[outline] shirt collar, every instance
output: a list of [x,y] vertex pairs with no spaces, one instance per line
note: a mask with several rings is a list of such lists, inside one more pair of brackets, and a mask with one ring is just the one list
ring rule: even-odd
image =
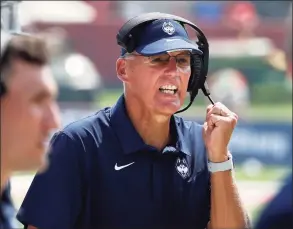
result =
[[122,147],[123,152],[126,154],[133,153],[143,149],[147,146],[146,145],[143,140],[135,129],[127,113],[125,105],[125,100],[123,94],[118,100],[116,104],[112,107],[110,112],[111,112],[110,122],[117,136]]
[[170,127],[170,129],[172,137],[172,147],[173,147],[178,151],[187,155],[191,156],[190,147],[188,147],[189,132],[186,132],[186,130],[184,130],[184,126],[182,122],[182,118],[178,117],[177,117],[173,115],[171,118]]
[[[127,113],[125,105],[125,99],[123,94],[118,100],[116,104],[111,108],[110,113],[110,121],[111,125],[116,133],[117,136],[122,147],[123,152],[126,154],[134,153],[138,151],[146,149],[150,150],[151,148],[155,151],[157,150],[150,146],[146,145],[143,140],[135,129]],[[181,130],[180,125],[181,123],[177,119],[179,118],[172,116],[170,125],[170,129],[172,137],[172,141],[163,151],[163,153],[181,152],[188,155],[191,155],[190,151],[185,140],[184,141],[184,136]]]

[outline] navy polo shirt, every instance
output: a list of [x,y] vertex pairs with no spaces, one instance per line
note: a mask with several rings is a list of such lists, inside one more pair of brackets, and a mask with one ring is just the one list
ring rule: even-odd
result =
[[290,175],[286,180],[284,185],[271,201],[265,208],[261,214],[256,224],[256,229],[289,229],[293,228],[293,222],[292,217],[293,213],[292,196],[292,174],[290,174]]
[[106,108],[91,116],[70,124],[52,138],[49,156],[50,165],[46,172],[36,175],[25,197],[17,216],[18,220],[25,225],[29,224],[41,229],[80,229],[85,228],[110,229],[166,229],[178,228],[185,229],[205,229],[210,217],[210,177],[207,167],[207,160],[205,148],[202,137],[202,126],[194,122],[184,121],[180,117],[172,116],[171,131],[173,140],[161,151],[144,143],[132,124],[126,112],[124,99],[122,95],[116,105],[110,108]]

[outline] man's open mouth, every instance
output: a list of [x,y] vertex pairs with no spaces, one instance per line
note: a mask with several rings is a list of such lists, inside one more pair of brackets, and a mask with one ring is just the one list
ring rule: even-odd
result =
[[168,94],[173,94],[173,95],[177,93],[178,89],[176,86],[172,85],[163,85],[165,86],[161,86],[159,89],[160,92]]

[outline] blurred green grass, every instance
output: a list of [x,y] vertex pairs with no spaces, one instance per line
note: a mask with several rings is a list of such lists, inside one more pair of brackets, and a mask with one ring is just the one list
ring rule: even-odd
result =
[[291,170],[291,168],[290,167],[272,166],[263,166],[262,169],[259,170],[259,172],[254,172],[251,176],[248,172],[247,174],[247,170],[240,165],[239,164],[239,168],[236,164],[235,169],[235,178],[238,180],[258,181],[279,181],[283,179]]
[[[242,119],[247,120],[273,121],[278,122],[292,122],[292,103],[275,103],[273,104],[252,104],[248,109],[244,118]],[[103,90],[103,93],[99,95],[96,101],[98,106],[101,107],[111,106],[115,104],[116,101],[124,91],[121,89]],[[179,115],[191,117],[202,118],[205,114],[207,103],[203,102],[203,95],[199,94],[198,99],[196,98],[192,106],[186,111]],[[240,116],[241,119],[241,113]]]

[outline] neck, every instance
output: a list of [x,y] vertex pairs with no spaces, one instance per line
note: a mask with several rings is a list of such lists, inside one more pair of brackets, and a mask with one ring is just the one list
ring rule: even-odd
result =
[[168,144],[170,136],[170,118],[162,115],[153,115],[150,111],[146,110],[140,108],[139,103],[131,100],[131,106],[129,100],[125,99],[125,104],[128,115],[134,126],[136,130],[139,134],[145,143],[146,144],[154,147],[161,150]]

